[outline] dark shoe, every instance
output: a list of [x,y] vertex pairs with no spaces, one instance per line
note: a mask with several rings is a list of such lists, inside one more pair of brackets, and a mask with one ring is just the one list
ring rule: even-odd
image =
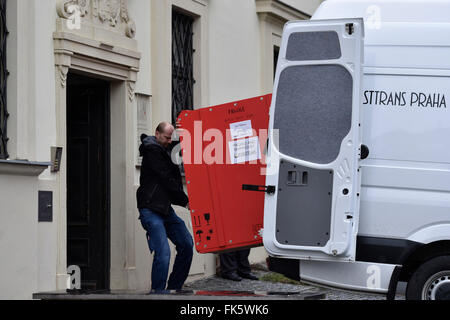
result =
[[258,280],[260,279],[251,273],[238,273],[240,277],[251,280]]
[[233,272],[234,273],[226,274],[222,275],[222,278],[234,281],[238,281],[237,282],[242,280],[242,278],[235,273]]

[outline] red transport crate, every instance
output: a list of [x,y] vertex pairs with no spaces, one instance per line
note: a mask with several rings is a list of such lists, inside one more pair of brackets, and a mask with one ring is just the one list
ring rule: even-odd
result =
[[264,192],[254,192],[243,190],[243,185],[265,186],[265,153],[268,135],[269,112],[272,94],[201,109],[181,112],[178,118],[177,125],[179,129],[188,195],[190,200],[191,217],[196,249],[199,253],[216,253],[240,248],[262,246],[262,241],[260,231],[263,227],[264,199]]

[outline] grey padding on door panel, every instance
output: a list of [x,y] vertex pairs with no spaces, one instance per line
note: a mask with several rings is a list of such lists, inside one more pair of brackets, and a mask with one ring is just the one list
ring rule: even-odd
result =
[[341,56],[341,49],[338,34],[334,31],[323,31],[319,32],[304,32],[292,33],[289,37],[286,54],[286,59],[292,61],[321,60],[328,60],[339,59]]
[[342,141],[346,135],[350,132],[352,116],[352,100],[353,82],[351,74],[341,65],[308,65],[306,66],[292,66],[285,69],[281,73],[276,93],[276,98],[274,114],[274,129],[279,129],[279,151],[283,154],[302,160],[320,164],[326,164],[332,162],[338,157]]
[[[287,161],[280,161],[276,222],[276,238],[279,243],[289,245],[324,247],[330,238],[332,200],[333,178],[333,171],[314,169],[294,164]],[[298,172],[300,177],[303,172],[308,172],[308,180],[306,184],[301,184],[295,185],[290,183],[288,176],[291,171]]]

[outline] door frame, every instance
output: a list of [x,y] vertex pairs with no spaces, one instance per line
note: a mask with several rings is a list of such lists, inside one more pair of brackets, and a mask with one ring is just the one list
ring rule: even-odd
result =
[[[54,42],[55,64],[55,88],[56,100],[55,106],[57,139],[56,144],[63,149],[60,169],[55,178],[57,187],[55,191],[54,206],[55,218],[57,225],[57,245],[56,286],[57,290],[66,290],[69,278],[67,271],[67,208],[66,204],[67,162],[66,155],[67,143],[66,120],[67,76],[69,71],[74,71],[90,77],[103,79],[111,82],[110,93],[110,157],[109,161],[110,179],[109,187],[110,207],[110,247],[118,250],[111,250],[109,258],[110,263],[109,282],[111,290],[118,289],[132,289],[136,282],[134,238],[135,211],[134,180],[135,163],[134,150],[136,141],[133,118],[135,101],[134,93],[140,62],[140,53],[136,51],[136,46],[125,50],[119,47],[105,49],[101,42],[66,32],[55,32],[53,36]],[[128,39],[128,43],[136,40]],[[125,267],[122,261],[126,261]]]

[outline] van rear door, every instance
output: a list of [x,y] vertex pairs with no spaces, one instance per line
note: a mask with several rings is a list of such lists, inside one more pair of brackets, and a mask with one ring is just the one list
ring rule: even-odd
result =
[[359,212],[361,134],[360,97],[362,77],[364,26],[362,19],[331,20],[297,21],[286,24],[283,34],[270,113],[266,187],[274,192],[265,194],[264,225],[263,239],[265,248],[271,255],[301,259],[354,261]]

